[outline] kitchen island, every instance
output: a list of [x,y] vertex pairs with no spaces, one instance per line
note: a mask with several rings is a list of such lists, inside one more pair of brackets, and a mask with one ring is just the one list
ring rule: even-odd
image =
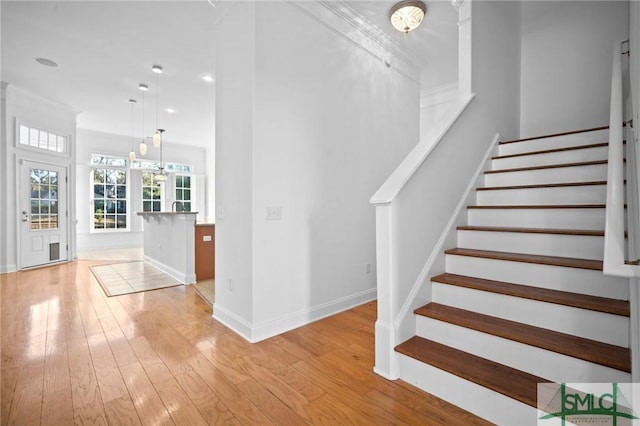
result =
[[195,271],[194,234],[197,212],[138,212],[137,214],[144,219],[144,228],[144,261],[175,278],[184,284],[194,283],[196,279]]

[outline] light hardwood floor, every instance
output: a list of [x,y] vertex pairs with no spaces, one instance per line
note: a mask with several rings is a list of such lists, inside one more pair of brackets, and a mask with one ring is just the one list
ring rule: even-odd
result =
[[350,424],[484,424],[481,420],[400,381],[388,381],[372,373],[375,303],[370,303],[256,344],[250,344],[213,319],[210,307],[197,295],[193,286],[184,286],[107,298],[89,270],[89,266],[102,262],[81,260],[62,265],[0,276],[1,304],[1,425],[167,424],[186,425],[225,424],[251,425]]

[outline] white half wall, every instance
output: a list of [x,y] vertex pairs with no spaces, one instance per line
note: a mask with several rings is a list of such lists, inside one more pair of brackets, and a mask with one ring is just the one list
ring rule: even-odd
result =
[[621,41],[629,37],[629,1],[523,1],[522,7],[521,102],[521,136],[526,137],[546,133],[552,133],[608,125],[611,76],[611,50],[615,41]]

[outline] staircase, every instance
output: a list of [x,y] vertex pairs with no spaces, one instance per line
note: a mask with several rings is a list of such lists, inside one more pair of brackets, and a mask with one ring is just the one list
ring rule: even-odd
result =
[[498,156],[492,158],[491,169],[484,173],[484,187],[477,188],[476,205],[468,205],[467,225],[457,228],[458,247],[446,250],[446,272],[431,278],[432,302],[415,310],[416,335],[398,346],[400,378],[495,423],[512,425],[536,424],[536,406],[537,384],[541,382],[575,383],[582,382],[630,382],[628,280],[602,275],[604,233],[608,130],[600,128],[498,143]]

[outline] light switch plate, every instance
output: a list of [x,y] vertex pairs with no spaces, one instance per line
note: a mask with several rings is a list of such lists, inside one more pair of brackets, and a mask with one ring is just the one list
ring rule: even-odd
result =
[[266,220],[281,220],[282,218],[282,210],[281,206],[269,206],[271,207],[267,207],[266,216]]

